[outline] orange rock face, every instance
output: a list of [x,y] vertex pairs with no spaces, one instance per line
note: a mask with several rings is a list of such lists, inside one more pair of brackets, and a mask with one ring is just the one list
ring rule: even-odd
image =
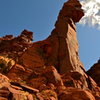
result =
[[[0,39],[0,74],[0,87],[0,100],[100,100],[100,91],[99,82],[99,78],[96,78],[95,75],[99,76],[99,72],[97,71],[99,68],[99,62],[93,66],[97,66],[94,69],[94,67],[89,71],[86,73],[84,67],[79,58],[78,51],[78,44],[76,31],[76,27],[75,23],[76,23],[81,19],[84,14],[82,8],[81,10],[81,5],[78,0],[68,0],[68,2],[65,2],[64,5],[60,11],[58,18],[55,24],[55,27],[48,38],[42,41],[36,42],[32,42],[33,33],[29,31],[25,30],[18,37],[14,37],[11,35],[7,35],[1,38]],[[94,70],[95,72],[96,73],[92,74]],[[92,75],[91,76],[91,77],[86,74]],[[94,80],[91,78],[92,76]],[[97,81],[98,85],[96,83]]]
[[[33,67],[33,62],[35,65],[35,62],[41,63],[46,65],[55,66],[57,69],[59,73],[63,74],[72,70],[78,71],[79,72],[83,74],[84,74],[84,69],[82,63],[80,61],[78,54],[78,44],[76,32],[76,28],[75,23],[79,21],[82,17],[84,14],[80,4],[79,1],[75,0],[76,1],[70,0],[69,1],[65,3],[59,14],[58,19],[55,24],[55,28],[54,29],[51,33],[51,34],[46,40],[35,43],[33,43],[33,46],[27,51],[22,55],[21,59],[23,63],[28,63],[28,66],[29,65]],[[31,61],[32,57],[36,58],[37,61]],[[23,58],[28,58],[27,60]],[[37,59],[37,55],[39,55],[38,57]],[[34,66],[38,66],[40,65],[36,65]],[[33,52],[34,55],[32,55]],[[35,53],[37,52],[38,54]],[[78,14],[78,18],[77,16]],[[28,54],[29,52],[30,54]]]
[[89,92],[84,90],[77,89],[73,88],[66,88],[68,89],[61,91],[59,94],[59,98],[58,96],[59,100],[95,100],[94,96]]
[[[59,39],[56,39],[58,43],[58,49],[57,47],[58,52],[57,55],[58,63],[57,68],[59,65],[59,68],[58,69],[61,74],[63,74],[69,71],[74,70],[79,72],[83,74],[84,74],[83,69],[84,69],[82,64],[81,63],[79,59],[78,52],[78,43],[76,33],[76,28],[75,23],[81,19],[84,14],[81,8],[81,6],[79,2],[80,1],[74,0],[76,1],[70,0],[66,3],[65,3],[62,9],[59,14],[58,19],[55,24],[55,28],[52,32],[51,36],[48,38],[50,39],[54,41],[55,41],[53,37],[56,35],[56,37]],[[76,16],[79,15],[79,17]]]
[[87,73],[87,74],[93,78],[100,88],[100,59],[98,62],[91,67],[92,68],[88,70]]
[[24,30],[21,34],[21,35],[17,37],[13,37],[12,35],[6,35],[5,37],[1,38],[0,39],[0,55],[1,55],[5,56],[9,58],[14,58],[12,59],[17,60],[18,57],[22,55],[23,52],[27,50],[27,48],[31,46],[32,40],[32,35],[33,33],[26,30]]

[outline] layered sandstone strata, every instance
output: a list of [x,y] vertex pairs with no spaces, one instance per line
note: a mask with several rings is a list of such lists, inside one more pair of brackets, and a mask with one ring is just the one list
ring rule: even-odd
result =
[[[58,18],[55,24],[55,27],[51,33],[51,35],[45,40],[33,43],[32,40],[33,33],[29,31],[25,30],[17,37],[13,37],[12,35],[8,35],[4,37],[0,38],[0,74],[0,86],[0,100],[100,100],[100,89],[92,78],[90,76],[86,75],[92,72],[90,71],[86,73],[86,72],[79,58],[78,51],[78,44],[76,31],[76,27],[75,23],[76,23],[81,19],[84,14],[82,8],[81,10],[81,5],[78,0],[70,0],[67,2],[65,2],[63,7],[60,11]],[[95,66],[99,66],[99,61],[97,65]],[[100,67],[95,67],[95,69],[96,69]],[[98,83],[97,79],[96,82]]]

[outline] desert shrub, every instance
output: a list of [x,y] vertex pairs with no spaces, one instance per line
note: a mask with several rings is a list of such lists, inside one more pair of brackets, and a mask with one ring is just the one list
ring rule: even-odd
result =
[[0,57],[0,72],[6,74],[12,67],[13,65],[14,67],[15,61],[9,58],[8,58],[1,56]]

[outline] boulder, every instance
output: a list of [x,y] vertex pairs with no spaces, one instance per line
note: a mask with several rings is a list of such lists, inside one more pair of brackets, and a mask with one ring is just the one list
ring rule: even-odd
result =
[[64,90],[60,91],[58,98],[58,100],[96,100],[92,94],[88,91],[80,89],[69,87]]
[[80,73],[76,71],[72,71],[74,72],[69,72],[63,75],[62,78],[65,86],[68,87],[73,87],[83,89],[87,89],[88,87],[87,78]]
[[62,86],[63,84],[63,82],[60,75],[57,71],[53,66],[49,66],[44,70],[43,74],[44,78],[45,76],[47,80],[47,83],[51,83],[57,86]]
[[[33,100],[33,96],[27,91],[27,92],[24,90],[22,90],[24,89],[18,86],[11,85],[10,80],[5,76],[1,74],[0,75],[0,100]],[[33,90],[36,92],[39,92],[35,90]]]

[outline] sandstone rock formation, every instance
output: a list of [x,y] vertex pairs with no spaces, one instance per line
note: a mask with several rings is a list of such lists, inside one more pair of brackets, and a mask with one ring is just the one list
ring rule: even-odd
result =
[[65,92],[64,90],[62,91],[60,91],[58,98],[60,100],[95,100],[94,96],[88,91],[79,89],[74,89],[76,88],[68,87],[70,88],[66,88]]
[[18,57],[29,47],[30,47],[30,46],[32,42],[32,37],[33,33],[26,30],[24,30],[21,34],[21,35],[17,37],[13,37],[12,35],[7,35],[2,38],[0,38],[0,55],[1,55],[5,56],[9,58],[14,58],[12,59],[17,60]]
[[[33,46],[24,54],[23,55],[21,59],[23,63],[26,63],[25,65],[27,65],[27,64],[24,58],[25,57],[26,59],[26,56],[31,56],[33,55],[27,54],[31,52],[42,57],[39,58],[38,56],[38,61],[42,60],[41,61],[41,67],[44,63],[44,65],[52,65],[56,67],[59,72],[59,73],[63,74],[72,70],[78,71],[83,74],[84,74],[84,69],[82,64],[79,59],[78,52],[78,43],[76,35],[76,28],[75,23],[79,21],[82,17],[84,14],[80,4],[79,1],[75,0],[70,0],[66,3],[65,3],[62,9],[59,14],[58,19],[55,24],[55,28],[54,29],[51,33],[51,34],[46,40],[35,43],[33,43]],[[31,61],[31,57],[30,58],[30,59],[28,58],[29,63],[31,63],[33,62],[29,62]],[[34,65],[32,63],[32,66],[30,65],[32,67],[34,67]],[[38,53],[40,54],[36,54],[36,52]],[[36,49],[38,50],[35,50]],[[35,55],[34,56],[36,57]]]
[[93,78],[100,88],[100,60],[99,58],[98,62],[93,65],[87,72],[87,74]]
[[18,37],[14,37],[11,35],[7,35],[1,38],[0,39],[0,74],[0,87],[0,100],[100,100],[100,89],[97,85],[95,81],[89,76],[87,74],[82,63],[81,62],[79,58],[78,51],[78,44],[76,31],[76,27],[75,23],[76,23],[81,19],[84,14],[82,8],[81,10],[81,5],[78,0],[69,0],[69,1],[65,3],[58,16],[58,18],[55,24],[55,27],[48,38],[42,41],[35,42],[32,42],[33,33],[29,31],[25,30]]

